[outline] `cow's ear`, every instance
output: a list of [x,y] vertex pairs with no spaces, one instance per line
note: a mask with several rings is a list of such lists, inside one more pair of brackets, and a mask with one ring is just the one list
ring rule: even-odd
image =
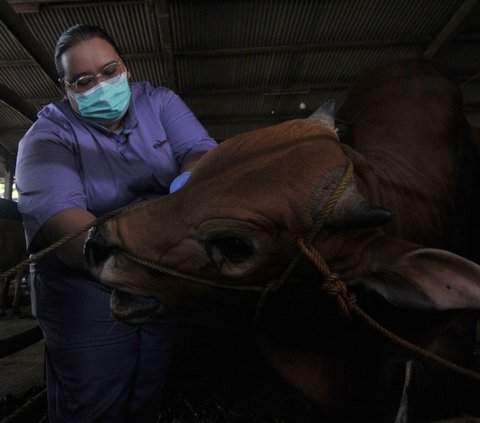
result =
[[350,288],[362,295],[379,295],[389,303],[397,307],[413,310],[444,310],[461,309],[480,310],[480,266],[466,259],[446,251],[435,249],[417,249],[402,256],[383,271],[349,282]]

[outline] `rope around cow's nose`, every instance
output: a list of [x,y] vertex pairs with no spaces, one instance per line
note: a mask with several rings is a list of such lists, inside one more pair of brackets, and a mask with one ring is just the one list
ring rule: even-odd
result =
[[44,249],[37,253],[32,255],[28,258],[5,272],[0,274],[0,279],[6,278],[25,270],[32,263],[40,259],[59,248],[63,245],[91,229],[92,228],[101,224],[107,220],[127,210],[132,209],[141,205],[141,203],[125,206],[107,213],[97,218],[87,225],[67,235]]

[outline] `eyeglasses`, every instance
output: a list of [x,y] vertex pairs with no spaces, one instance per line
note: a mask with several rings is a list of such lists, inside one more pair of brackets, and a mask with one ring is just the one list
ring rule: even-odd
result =
[[123,68],[121,61],[116,61],[106,65],[97,75],[84,75],[80,77],[74,81],[70,82],[65,80],[66,85],[75,93],[83,93],[87,91],[92,88],[100,82],[100,77],[102,81],[109,81],[113,82],[119,79],[122,74]]

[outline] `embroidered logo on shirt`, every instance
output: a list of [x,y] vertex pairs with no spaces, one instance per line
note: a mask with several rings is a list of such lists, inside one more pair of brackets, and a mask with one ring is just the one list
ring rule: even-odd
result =
[[157,149],[161,147],[166,143],[168,143],[168,140],[156,140],[153,145],[153,148]]

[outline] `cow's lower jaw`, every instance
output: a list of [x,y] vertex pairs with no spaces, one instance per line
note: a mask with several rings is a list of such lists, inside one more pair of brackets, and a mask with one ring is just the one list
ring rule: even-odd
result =
[[128,324],[139,325],[151,322],[160,318],[164,317],[166,312],[165,308],[159,300],[153,297],[134,295],[118,290],[114,290],[111,295],[110,304],[113,315],[119,320]]

